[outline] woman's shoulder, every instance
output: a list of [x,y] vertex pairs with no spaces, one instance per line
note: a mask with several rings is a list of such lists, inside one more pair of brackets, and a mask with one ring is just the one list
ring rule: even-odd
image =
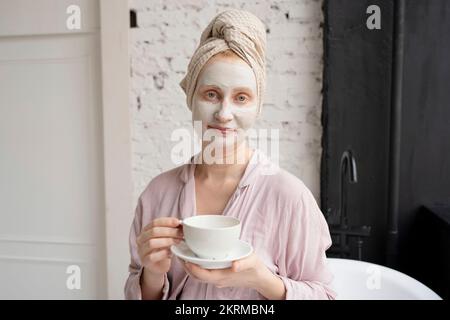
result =
[[179,166],[161,173],[152,178],[148,183],[141,196],[146,198],[151,197],[159,196],[163,194],[167,193],[167,191],[174,191],[183,184],[183,174],[186,174],[187,169],[188,171],[189,164],[184,164]]
[[276,171],[269,174],[262,174],[261,177],[266,190],[273,195],[278,199],[287,202],[295,204],[302,202],[306,199],[310,199],[313,196],[310,190],[301,179],[290,172],[282,168],[278,168]]
[[278,219],[284,217],[283,222],[284,220],[285,227],[290,228],[286,223],[294,224],[302,220],[302,225],[308,225],[308,221],[312,222],[317,225],[323,222],[323,214],[312,192],[301,179],[284,169],[279,169],[278,172],[272,175],[268,175],[263,178],[265,180],[264,184],[266,197],[263,198],[269,199],[273,202],[274,210],[278,210]]

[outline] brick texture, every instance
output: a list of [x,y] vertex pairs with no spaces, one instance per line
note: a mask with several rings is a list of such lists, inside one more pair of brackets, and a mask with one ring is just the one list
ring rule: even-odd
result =
[[164,0],[129,0],[129,7],[136,12],[137,28],[130,28],[131,93],[130,104],[132,119],[132,138],[134,193],[135,201],[151,179],[158,174],[176,166],[171,160],[171,149],[177,142],[171,140],[172,130],[183,127],[191,130],[191,114],[185,103],[185,96],[178,84],[185,73],[189,60],[197,45],[202,31],[213,16],[228,8],[240,8],[256,14],[267,25],[267,89],[262,116],[256,128],[279,128],[280,166],[299,177],[310,189],[318,202],[320,195],[320,165],[322,128],[320,123],[322,104],[322,21],[322,0],[247,1],[223,0],[208,1],[204,0]]

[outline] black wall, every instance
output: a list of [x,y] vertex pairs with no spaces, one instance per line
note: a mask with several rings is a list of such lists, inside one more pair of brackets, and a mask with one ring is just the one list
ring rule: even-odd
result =
[[[373,234],[363,252],[363,260],[386,265],[386,250],[390,203],[390,197],[394,196],[398,204],[398,252],[395,267],[400,270],[426,282],[425,274],[433,272],[433,266],[423,260],[424,243],[431,238],[435,230],[426,226],[421,213],[424,205],[450,206],[450,0],[404,0],[403,46],[402,63],[399,68],[397,57],[398,15],[398,1],[373,1],[329,0],[324,5],[325,23],[324,37],[325,55],[323,123],[322,193],[321,204],[324,213],[338,208],[339,164],[342,152],[349,148],[354,152],[358,169],[358,183],[348,185],[348,214],[351,224],[371,224]],[[367,16],[366,7],[372,4],[380,5],[382,17],[382,30],[368,30],[365,24]],[[392,148],[393,109],[397,100],[401,102],[399,134],[400,144],[398,149]],[[398,194],[392,193],[391,177],[398,175]],[[392,160],[393,151],[399,156],[399,169],[395,170]],[[401,82],[397,82],[397,71],[401,70]],[[442,248],[448,257],[449,248]]]
[[[347,213],[350,226],[371,225],[372,235],[363,245],[363,260],[384,264],[388,192],[389,138],[389,116],[390,112],[393,44],[393,1],[368,1],[334,0],[325,2],[324,70],[323,135],[323,148],[321,178],[321,207],[324,213],[335,213],[339,207],[340,157],[345,150],[351,149],[356,159],[358,183],[348,185],[348,204]],[[367,7],[373,4],[379,5],[382,13],[381,30],[370,30],[366,27]]]
[[[402,117],[400,189],[399,207],[400,213],[399,229],[400,260],[401,268],[419,278],[424,274],[417,266],[427,266],[421,262],[422,252],[418,251],[419,242],[432,235],[436,230],[425,229],[420,224],[421,205],[446,205],[450,208],[450,1],[440,0],[419,1],[408,0],[405,7],[405,42],[403,75],[404,79],[402,94],[403,103]],[[428,272],[434,272],[432,267]]]

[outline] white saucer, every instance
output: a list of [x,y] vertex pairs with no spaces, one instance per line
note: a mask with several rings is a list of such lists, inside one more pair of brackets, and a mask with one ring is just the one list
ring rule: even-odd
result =
[[252,246],[248,243],[239,239],[238,245],[231,253],[226,259],[217,260],[211,259],[204,259],[199,257],[191,251],[184,241],[176,245],[171,245],[171,250],[173,254],[183,260],[199,265],[205,269],[218,269],[227,268],[231,267],[233,261],[245,258],[252,254],[253,250]]

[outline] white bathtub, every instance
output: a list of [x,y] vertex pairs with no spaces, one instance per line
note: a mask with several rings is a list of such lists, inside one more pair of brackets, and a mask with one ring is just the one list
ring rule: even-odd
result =
[[426,286],[420,282],[405,274],[390,268],[379,265],[361,261],[346,259],[328,258],[330,267],[333,272],[335,277],[332,286],[338,295],[337,299],[342,300],[378,300],[382,299],[391,300],[442,300],[439,296]]

